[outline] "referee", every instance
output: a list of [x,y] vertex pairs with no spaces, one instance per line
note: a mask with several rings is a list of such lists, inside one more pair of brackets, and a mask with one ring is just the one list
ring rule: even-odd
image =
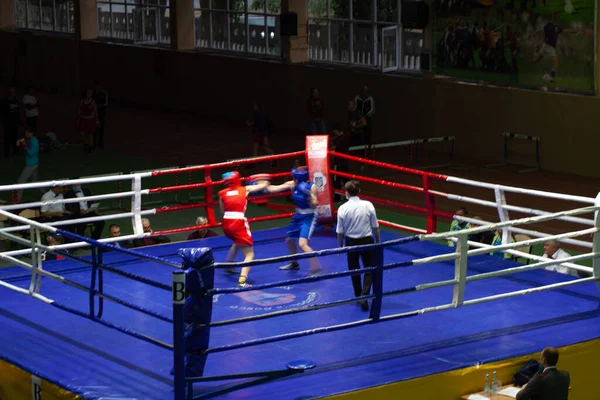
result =
[[[344,237],[346,246],[350,246],[370,244],[374,243],[373,236],[375,232],[375,242],[380,243],[380,232],[375,209],[372,203],[368,201],[362,200],[358,197],[360,191],[359,182],[355,180],[347,182],[344,187],[346,192],[347,202],[340,206],[338,210],[338,218],[336,231],[338,240],[339,247],[343,247]],[[359,256],[361,259],[365,268],[372,266],[374,250],[366,250],[368,251],[351,252],[347,253],[348,270],[360,269]],[[366,273],[364,278],[364,282],[361,286],[361,275],[354,275],[351,277],[355,296],[369,295],[371,289],[372,277],[370,273]],[[368,311],[368,305],[366,301],[361,301],[360,304],[363,310]]]

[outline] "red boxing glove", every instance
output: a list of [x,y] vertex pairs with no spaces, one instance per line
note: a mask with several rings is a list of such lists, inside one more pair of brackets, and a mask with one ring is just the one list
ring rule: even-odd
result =
[[270,174],[262,173],[260,174],[255,174],[250,176],[249,182],[251,185],[256,184],[262,181],[265,181],[270,182],[271,178],[271,176]]
[[24,150],[28,150],[28,144],[26,140],[27,139],[22,138],[17,141],[16,146],[19,147],[23,148]]

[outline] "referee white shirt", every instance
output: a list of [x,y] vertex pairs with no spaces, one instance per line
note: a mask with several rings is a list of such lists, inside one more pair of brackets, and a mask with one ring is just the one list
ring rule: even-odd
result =
[[372,237],[373,229],[379,228],[378,222],[375,209],[372,203],[366,200],[362,200],[357,196],[350,196],[347,202],[338,208],[336,233],[354,239],[358,239],[368,237]]
[[[43,213],[47,212],[50,213],[64,213],[64,203],[51,203],[49,204],[45,204],[41,206],[40,211]],[[41,199],[42,202],[57,200],[62,200],[64,198],[62,193],[56,194],[51,190],[50,190],[44,194]]]

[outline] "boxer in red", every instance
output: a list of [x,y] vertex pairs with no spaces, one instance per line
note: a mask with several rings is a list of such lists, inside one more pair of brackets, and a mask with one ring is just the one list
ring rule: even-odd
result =
[[[222,227],[225,236],[234,242],[229,251],[227,257],[226,262],[233,262],[238,251],[241,250],[244,256],[244,263],[254,259],[253,240],[249,225],[245,216],[245,212],[247,207],[247,197],[250,193],[257,192],[266,188],[269,184],[268,176],[264,174],[251,176],[255,181],[246,187],[242,186],[239,172],[233,171],[221,175],[226,188],[218,192],[221,210],[223,214]],[[246,281],[251,267],[243,267],[240,274],[238,282],[238,287],[248,287]]]

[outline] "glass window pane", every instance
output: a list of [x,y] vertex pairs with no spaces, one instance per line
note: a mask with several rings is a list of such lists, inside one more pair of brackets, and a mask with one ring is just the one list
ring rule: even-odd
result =
[[[56,16],[56,25],[55,30],[58,32],[68,32],[70,27],[68,17],[69,19],[69,6],[70,2],[66,1],[60,1],[56,0],[56,6],[55,10]],[[100,30],[100,10],[104,8],[109,11],[109,6],[105,4],[98,4],[98,8],[99,28]]]
[[270,54],[275,55],[281,55],[281,43],[280,32],[279,17],[267,17],[268,37],[268,47]]
[[135,7],[127,6],[126,7],[127,28],[128,30],[126,33],[126,39],[131,40],[135,39],[134,38],[135,33],[134,14]]
[[70,0],[68,2],[68,10],[69,16],[68,14],[69,25],[69,29],[68,29],[70,33],[74,33],[75,31],[75,26],[74,15],[75,17],[74,2]]
[[329,59],[328,54],[328,28],[326,20],[311,20],[309,23],[309,58],[316,60],[325,60]]
[[326,17],[327,15],[327,0],[309,0],[308,4],[309,16],[310,17]]
[[354,64],[373,65],[375,64],[374,46],[373,25],[371,24],[366,24],[354,23],[354,40],[353,44],[354,58]]
[[170,0],[160,0],[159,3],[162,6],[168,6],[166,7],[170,6],[169,1]]
[[280,14],[281,10],[281,0],[266,0],[267,2],[267,13],[272,14]]
[[237,13],[229,13],[230,25],[230,36],[231,50],[238,51],[246,51],[246,36],[245,19],[243,14]]
[[15,5],[16,8],[15,13],[16,26],[19,27],[25,28],[27,26],[26,9],[26,1],[28,0],[16,0]]
[[28,0],[28,27],[34,29],[40,29],[40,9],[38,0]]
[[415,29],[403,29],[401,35],[402,47],[401,64],[401,68],[413,70],[420,70],[420,56],[423,49],[423,31]]
[[216,49],[226,50],[228,49],[228,45],[227,18],[227,12],[212,12],[212,22],[213,42],[212,47]]
[[350,18],[349,14],[350,6],[350,0],[337,0],[335,1],[330,1],[330,18]]
[[353,14],[353,19],[358,20],[364,20],[369,21],[373,20],[373,0],[352,0],[353,2],[352,10]]
[[249,48],[249,52],[254,53],[258,53],[262,54],[266,53],[266,42],[265,21],[265,17],[261,15],[252,14],[248,14],[249,32],[249,42],[250,46]]
[[160,43],[171,43],[170,32],[170,8],[159,8],[160,30]]
[[[388,27],[391,25],[378,25],[378,32],[379,44],[377,48],[378,56],[376,62],[376,66],[382,66],[385,68],[392,68],[398,66],[397,54],[397,49],[399,44],[397,38],[397,30],[387,30],[383,36],[383,29]],[[381,48],[383,44],[383,53]]]
[[206,48],[210,47],[210,24],[209,20],[210,16],[210,12],[206,11],[195,11],[195,18],[196,46]]
[[41,30],[54,31],[54,5],[52,0],[41,0],[42,7],[41,22]]
[[[228,10],[227,9],[227,0],[212,0],[212,9]],[[208,0],[201,0],[204,2],[202,3],[207,3],[207,8],[208,6]],[[242,2],[242,6],[243,8],[243,4]]]
[[106,4],[97,4],[98,14],[98,22],[99,36],[106,37],[112,37],[111,27],[110,10],[110,6]]
[[350,22],[331,21],[330,25],[331,33],[331,60],[341,62],[350,62]]
[[245,0],[229,0],[229,6],[231,11],[242,12],[246,11],[245,10]]
[[265,6],[265,2],[270,0],[247,0],[248,11],[251,12],[255,12],[264,13],[266,10]]
[[377,21],[384,22],[398,22],[398,0],[377,0]]
[[[110,36],[120,39],[128,39],[128,23],[127,19],[126,6],[122,4],[114,4],[111,6],[112,12],[112,33]],[[109,17],[109,21],[111,20]]]

